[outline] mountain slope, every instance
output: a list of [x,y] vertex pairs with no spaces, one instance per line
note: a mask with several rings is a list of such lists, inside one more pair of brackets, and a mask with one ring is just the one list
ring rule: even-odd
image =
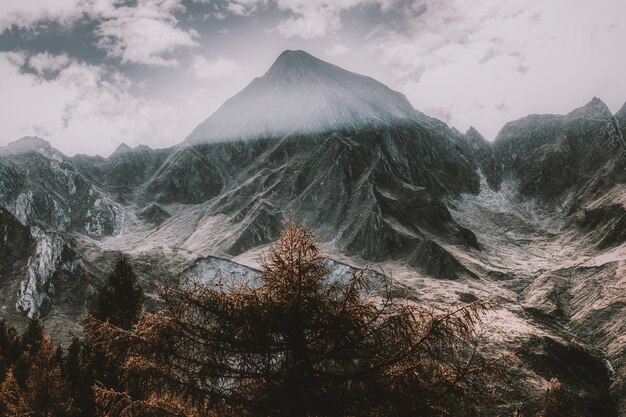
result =
[[198,126],[185,140],[190,143],[210,142],[240,139],[253,139],[265,137],[279,137],[296,132],[311,134],[329,132],[334,130],[356,128],[369,125],[374,126],[391,124],[400,120],[416,118],[417,113],[403,95],[370,78],[347,71],[318,59],[303,51],[284,51],[269,70],[261,77],[254,80],[239,93],[228,100],[212,115]]
[[[439,309],[481,298],[500,301],[483,324],[490,355],[519,348],[515,385],[503,404],[528,403],[522,414],[532,416],[543,403],[547,381],[554,376],[564,382],[569,400],[585,415],[614,415],[608,389],[626,414],[623,324],[626,320],[626,297],[623,292],[626,267],[626,154],[620,138],[626,119],[626,106],[613,116],[598,98],[566,115],[534,115],[506,124],[492,145],[473,128],[463,134],[412,109],[404,97],[373,80],[344,70],[300,52],[286,51],[269,70],[202,123],[181,145],[166,149],[122,146],[108,158],[83,156],[66,157],[39,138],[26,138],[0,149],[0,207],[0,231],[7,239],[0,242],[1,315],[13,321],[23,320],[23,314],[43,315],[47,326],[63,336],[75,328],[92,291],[120,251],[128,254],[147,292],[149,309],[154,306],[155,280],[177,285],[188,277],[211,283],[223,273],[252,280],[257,273],[259,255],[278,235],[284,219],[291,214],[308,224],[340,270],[348,272],[371,265],[392,275],[396,294]],[[510,415],[514,410],[503,405],[485,415]]]

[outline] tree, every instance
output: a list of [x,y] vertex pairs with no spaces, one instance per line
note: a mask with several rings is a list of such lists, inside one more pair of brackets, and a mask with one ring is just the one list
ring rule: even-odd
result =
[[4,376],[6,371],[18,360],[22,352],[20,340],[17,330],[13,327],[7,327],[5,321],[0,319],[0,377]]
[[36,355],[31,358],[32,363],[26,383],[23,391],[24,401],[28,406],[30,415],[40,417],[63,417],[71,414],[72,406],[68,381],[62,376],[57,350],[48,336],[44,336],[41,346]]
[[95,318],[101,321],[109,321],[112,325],[125,329],[130,329],[137,320],[141,312],[143,297],[143,291],[137,282],[137,278],[130,264],[125,256],[120,255],[117,260],[113,269],[107,278],[104,284],[97,293],[91,313]]
[[38,319],[30,319],[29,323],[22,336],[21,339],[22,350],[26,352],[32,356],[36,354],[40,347],[42,343],[44,336],[43,327]]
[[[127,360],[127,349],[119,346],[115,352],[110,352],[100,344],[94,342],[100,337],[97,329],[93,326],[86,325],[85,330],[85,337],[80,350],[79,358],[73,356],[68,364],[68,372],[72,369],[72,361],[79,361],[80,371],[70,379],[75,397],[80,399],[77,407],[82,415],[90,415],[93,411],[95,406],[93,388],[94,384],[112,390],[120,390],[122,386],[120,366]],[[129,330],[135,325],[142,310],[143,291],[131,266],[126,257],[120,255],[102,287],[97,292],[93,307],[85,316],[86,323],[108,324],[118,329]]]
[[44,337],[43,327],[38,319],[30,319],[28,324],[21,337],[19,337],[19,349],[20,355],[19,357],[13,366],[12,371],[18,383],[21,387],[25,382],[31,365],[32,358],[37,355],[42,344]]
[[22,386],[15,376],[13,369],[9,370],[6,378],[0,386],[0,409],[5,413],[2,415],[19,416],[48,417],[64,417],[72,415],[73,409],[68,384],[61,372],[57,351],[49,337],[44,336],[36,353],[23,352],[26,359],[24,363],[29,364],[26,380]]
[[63,358],[63,362],[62,371],[69,384],[70,393],[73,400],[74,408],[74,412],[73,417],[90,417],[96,415],[95,402],[92,387],[95,382],[97,371],[103,368],[97,365],[93,359],[93,353],[83,341],[77,337],[73,337],[71,342]]
[[19,386],[13,372],[9,369],[4,380],[0,385],[0,416],[22,416],[26,414],[21,411],[25,408]]
[[374,275],[365,270],[341,280],[327,281],[322,255],[307,228],[289,223],[261,263],[263,272],[259,287],[249,283],[207,286],[191,281],[181,288],[162,288],[163,311],[157,314],[144,314],[133,330],[126,330],[98,320],[87,321],[90,333],[100,335],[94,342],[113,355],[121,347],[129,352],[124,368],[126,392],[115,393],[105,389],[98,389],[98,398],[116,415],[140,416],[138,404],[148,398],[176,398],[181,414],[192,408],[198,415],[319,417],[326,416],[414,416],[445,415],[452,410],[462,415],[469,392],[486,385],[497,372],[499,360],[488,362],[478,353],[478,338],[474,327],[487,304],[478,302],[444,313],[438,313],[405,300],[392,299],[389,291],[374,293],[368,291]]

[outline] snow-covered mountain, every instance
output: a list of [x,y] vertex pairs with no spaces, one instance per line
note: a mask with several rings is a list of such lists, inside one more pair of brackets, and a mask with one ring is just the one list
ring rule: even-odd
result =
[[[517,384],[505,403],[531,404],[522,414],[530,416],[543,401],[547,381],[556,376],[566,387],[567,394],[585,415],[616,416],[611,397],[626,416],[626,339],[626,203],[626,105],[613,115],[598,98],[566,115],[532,115],[506,124],[492,144],[472,128],[463,134],[413,109],[404,97],[374,80],[343,70],[300,51],[285,51],[263,77],[255,80],[194,130],[180,145],[167,149],[121,146],[107,158],[80,155],[67,157],[40,138],[24,138],[0,149],[0,317],[18,323],[27,315],[43,317],[48,328],[62,340],[71,331],[80,332],[79,320],[96,287],[119,252],[128,254],[149,296],[154,293],[157,279],[174,286],[189,278],[211,283],[223,277],[254,281],[258,276],[258,257],[277,236],[288,212],[309,225],[330,257],[328,267],[332,279],[368,265],[392,275],[395,294],[435,306],[449,306],[485,297],[500,300],[483,327],[493,353],[518,349]],[[510,415],[513,410],[501,408],[492,414]]]
[[390,89],[374,79],[353,73],[318,59],[303,51],[284,51],[262,77],[255,79],[239,93],[228,100],[213,114],[198,126],[185,140],[190,143],[213,142],[228,140],[281,137],[292,133],[323,133],[368,126],[389,125],[402,120],[415,118],[418,114],[403,95]]

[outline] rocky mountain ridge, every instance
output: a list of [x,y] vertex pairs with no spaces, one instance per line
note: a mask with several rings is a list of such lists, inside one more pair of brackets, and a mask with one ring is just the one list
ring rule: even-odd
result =
[[[11,321],[23,320],[24,314],[43,317],[49,329],[62,337],[77,325],[93,290],[118,252],[127,252],[151,297],[157,279],[175,286],[187,276],[210,281],[219,273],[255,277],[259,254],[278,236],[284,218],[291,213],[310,226],[337,267],[343,272],[369,265],[391,275],[404,297],[441,307],[483,298],[498,298],[499,305],[486,320],[485,329],[493,354],[521,345],[519,371],[525,385],[509,395],[523,403],[538,404],[543,396],[547,379],[562,378],[586,415],[626,415],[626,339],[626,298],[622,290],[626,285],[626,149],[623,142],[626,105],[613,115],[598,98],[566,115],[533,115],[507,124],[491,144],[474,129],[461,133],[412,109],[404,97],[373,80],[344,71],[301,52],[285,52],[262,78],[256,80],[203,123],[180,145],[167,149],[122,146],[107,158],[80,155],[67,157],[39,138],[25,138],[0,149],[0,313]],[[248,112],[234,121],[231,114],[261,107],[276,89],[279,111],[307,109],[292,127],[274,114]],[[291,101],[314,90],[321,96],[296,106]],[[611,410],[608,394],[613,396],[619,411]],[[573,369],[566,362],[578,361]]]

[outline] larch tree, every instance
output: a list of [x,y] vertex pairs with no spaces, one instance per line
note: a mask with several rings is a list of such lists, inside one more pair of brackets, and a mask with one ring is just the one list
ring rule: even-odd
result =
[[[488,304],[477,302],[441,314],[406,300],[392,298],[389,290],[370,292],[374,275],[367,270],[334,280],[328,280],[323,256],[306,227],[289,223],[262,261],[260,284],[241,282],[237,284],[206,286],[192,280],[180,288],[162,288],[163,310],[154,314],[146,313],[131,331],[94,319],[87,323],[91,333],[100,335],[94,342],[113,355],[120,348],[130,350],[123,368],[126,393],[101,388],[97,390],[99,400],[108,407],[111,416],[140,416],[138,404],[150,399],[173,398],[160,406],[164,415],[191,415],[304,417],[359,416],[444,416],[455,410],[456,415],[462,415],[472,394],[488,384],[498,375],[501,358],[487,362],[479,352],[476,325]],[[136,401],[131,400],[139,391],[144,396]]]

